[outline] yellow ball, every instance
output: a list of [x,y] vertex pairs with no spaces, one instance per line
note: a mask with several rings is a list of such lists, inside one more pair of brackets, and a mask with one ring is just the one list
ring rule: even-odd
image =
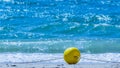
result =
[[80,52],[77,48],[73,47],[71,47],[67,49],[64,51],[64,60],[69,64],[77,64],[75,63],[79,62],[80,58]]

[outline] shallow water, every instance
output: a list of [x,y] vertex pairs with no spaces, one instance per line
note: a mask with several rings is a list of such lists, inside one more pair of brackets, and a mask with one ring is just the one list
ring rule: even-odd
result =
[[75,40],[56,39],[38,40],[39,39],[31,40],[22,40],[24,39],[20,40],[1,40],[0,43],[0,53],[7,53],[5,52],[10,53],[10,52],[17,53],[63,53],[65,49],[69,48],[70,47],[76,47],[83,53],[95,53],[93,54],[100,53],[120,53],[120,45],[119,43],[120,39],[115,38],[117,39],[84,39],[86,38],[82,39],[83,38]]

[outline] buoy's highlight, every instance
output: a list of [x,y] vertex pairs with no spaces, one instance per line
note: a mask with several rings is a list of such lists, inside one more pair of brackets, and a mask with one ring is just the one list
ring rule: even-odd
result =
[[81,54],[80,56],[80,52],[79,49],[78,49],[74,47],[69,47],[71,48],[67,48],[64,52],[64,60],[69,64],[75,64],[79,62]]

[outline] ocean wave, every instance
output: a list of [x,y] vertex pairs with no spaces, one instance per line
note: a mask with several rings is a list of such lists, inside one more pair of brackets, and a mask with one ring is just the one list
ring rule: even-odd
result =
[[96,0],[98,1],[92,0],[94,1],[86,0],[82,0],[78,1],[78,0],[71,1],[55,0],[53,1],[49,0],[45,1],[41,0],[23,0],[25,1],[17,0],[0,0],[0,39],[24,39],[28,39],[51,38],[67,38],[86,37],[96,37],[119,38],[120,36],[120,30],[119,25],[120,27],[119,1],[115,0],[108,1],[102,0]]
[[65,49],[69,47],[76,47],[83,53],[118,53],[120,52],[119,49],[120,51],[119,39],[98,39],[94,40],[96,39],[90,39],[92,40],[88,39],[74,40],[64,40],[60,39],[62,40],[58,39],[60,40],[15,40],[17,41],[13,40],[1,40],[0,43],[1,41],[0,46],[0,52],[11,52],[15,53],[13,52],[17,53],[15,52],[19,53],[17,52],[24,53],[60,53],[64,52]]

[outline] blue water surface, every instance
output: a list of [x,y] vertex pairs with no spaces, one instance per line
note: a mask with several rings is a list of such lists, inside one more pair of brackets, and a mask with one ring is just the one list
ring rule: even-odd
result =
[[68,38],[70,39],[82,37],[91,37],[110,38],[119,38],[120,36],[120,0],[0,0],[0,39],[34,39],[61,38]]
[[[109,52],[120,52],[120,42],[119,44],[118,40],[120,38],[120,0],[0,0],[0,40],[2,40],[0,44],[0,52],[63,52],[66,48],[74,45],[75,46],[82,50],[82,52],[88,52],[97,53],[102,52],[100,53]],[[19,41],[16,42],[15,40],[27,40],[39,39],[37,42],[39,41],[39,45],[35,42],[34,42],[36,45],[27,44],[23,42]],[[87,38],[86,43],[82,44],[80,40],[76,40],[79,39],[83,39],[85,40],[81,40],[84,41],[86,40],[83,38]],[[98,40],[94,42],[96,40],[87,40],[90,39],[103,39],[102,40],[100,45]],[[13,40],[11,45],[10,39],[15,39]],[[57,38],[57,43],[54,43],[56,40]],[[114,40],[115,38],[119,38],[116,40]],[[22,42],[19,45],[18,42]],[[8,40],[9,41],[4,41],[4,40]],[[46,42],[50,42],[51,43],[46,43]],[[111,40],[111,38],[113,38],[113,40]],[[51,39],[55,39],[55,40],[51,40]],[[42,41],[44,40],[48,40],[46,41]],[[68,41],[67,43],[64,41]],[[110,46],[109,43],[109,41],[110,42]],[[31,42],[33,41],[28,41]],[[106,48],[109,47],[108,49]]]

